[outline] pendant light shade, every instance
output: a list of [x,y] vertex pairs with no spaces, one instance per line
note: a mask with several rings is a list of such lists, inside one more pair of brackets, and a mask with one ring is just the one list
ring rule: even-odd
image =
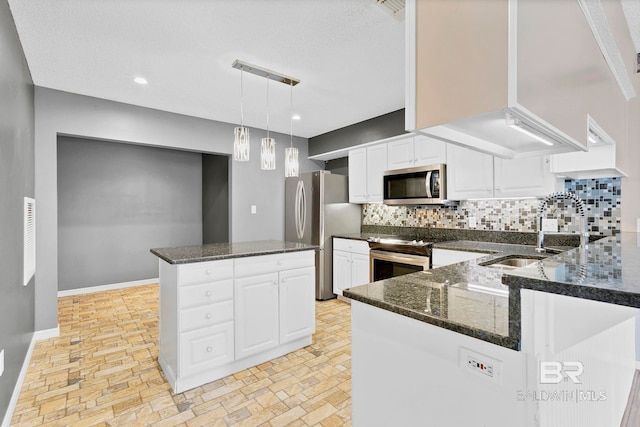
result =
[[295,147],[293,147],[293,108],[292,93],[293,83],[290,83],[290,147],[285,149],[285,177],[299,177],[299,172],[298,149]]
[[276,167],[275,160],[275,146],[276,144],[275,139],[269,137],[269,83],[270,77],[268,74],[267,77],[267,137],[261,139],[261,170],[274,170]]
[[243,126],[243,69],[241,66],[241,104],[240,108],[241,112],[241,121],[240,126],[234,128],[234,160],[239,161],[249,161],[250,157],[250,134],[249,129]]

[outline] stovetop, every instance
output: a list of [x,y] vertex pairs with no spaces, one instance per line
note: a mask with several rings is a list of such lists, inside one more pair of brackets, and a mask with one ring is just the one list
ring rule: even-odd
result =
[[384,250],[384,251],[427,256],[431,256],[433,242],[426,242],[422,240],[418,241],[414,239],[413,240],[405,238],[392,238],[372,237],[367,240],[370,249]]

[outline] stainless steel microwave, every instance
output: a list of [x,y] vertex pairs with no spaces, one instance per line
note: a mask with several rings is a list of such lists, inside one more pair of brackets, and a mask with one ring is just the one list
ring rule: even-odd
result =
[[428,204],[443,204],[447,202],[446,179],[446,164],[435,164],[426,166],[386,171],[383,176],[384,204],[393,205]]

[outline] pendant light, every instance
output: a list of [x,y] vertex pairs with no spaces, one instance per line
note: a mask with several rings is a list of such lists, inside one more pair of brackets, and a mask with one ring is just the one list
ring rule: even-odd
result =
[[239,161],[249,161],[250,153],[250,134],[248,128],[243,126],[243,67],[240,65],[241,87],[241,104],[240,108],[241,116],[241,121],[240,126],[234,128],[234,160]]
[[267,133],[267,137],[261,139],[261,170],[274,170],[276,166],[275,163],[275,147],[276,143],[274,139],[269,137],[269,87],[270,75],[267,75],[267,127],[266,129]]
[[298,148],[293,147],[293,107],[292,94],[293,82],[290,82],[290,147],[285,149],[285,177],[295,177],[299,176]]

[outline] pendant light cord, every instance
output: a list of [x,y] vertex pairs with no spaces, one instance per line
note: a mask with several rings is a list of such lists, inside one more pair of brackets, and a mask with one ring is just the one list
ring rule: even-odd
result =
[[292,131],[293,125],[293,119],[292,98],[292,94],[293,82],[290,82],[290,144],[292,148],[293,146],[293,135]]
[[269,138],[269,86],[270,76],[268,73],[266,77],[267,79],[267,138]]
[[240,124],[242,128],[243,126],[243,68],[241,65],[240,69],[241,73],[241,122]]

